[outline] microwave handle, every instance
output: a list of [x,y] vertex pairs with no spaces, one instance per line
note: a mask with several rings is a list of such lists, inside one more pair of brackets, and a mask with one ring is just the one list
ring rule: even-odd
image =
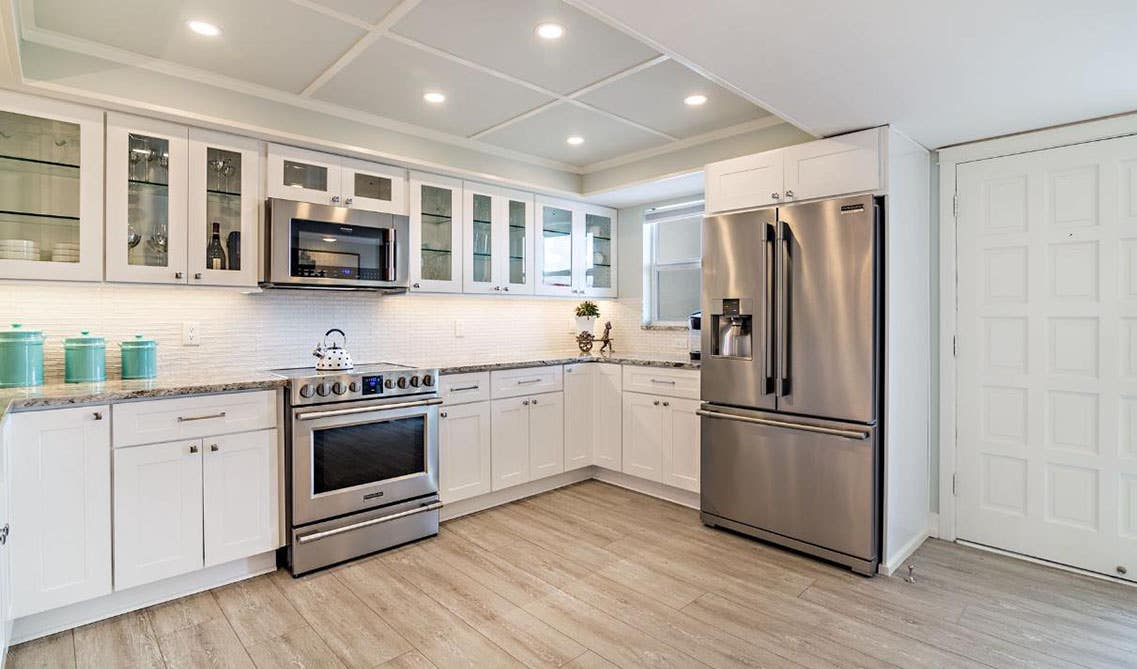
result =
[[397,230],[394,228],[387,228],[388,238],[388,242],[385,248],[385,267],[384,280],[389,281],[396,281],[396,252],[397,238],[396,240]]

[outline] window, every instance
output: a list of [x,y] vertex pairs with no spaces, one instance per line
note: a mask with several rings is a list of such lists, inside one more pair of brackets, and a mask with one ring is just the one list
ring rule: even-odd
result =
[[686,326],[688,315],[700,309],[701,275],[701,226],[703,215],[703,200],[698,200],[648,209],[645,215],[644,244],[644,322],[649,325]]

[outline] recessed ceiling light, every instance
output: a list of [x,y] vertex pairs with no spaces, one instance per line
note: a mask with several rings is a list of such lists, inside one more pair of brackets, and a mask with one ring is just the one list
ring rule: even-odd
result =
[[576,146],[581,144],[584,142],[584,138],[580,136],[576,135],[571,136],[567,137],[566,142],[570,145]]
[[427,92],[423,95],[423,99],[427,102],[433,104],[439,104],[445,101],[446,97],[443,93],[437,92]]
[[544,39],[551,40],[561,38],[565,31],[564,27],[559,24],[553,23],[542,23],[537,26],[536,31],[537,35]]
[[696,94],[688,96],[684,99],[684,103],[689,106],[701,106],[707,102],[707,96],[700,94]]
[[215,37],[221,34],[220,28],[214,24],[198,20],[192,20],[187,22],[187,26],[194,32],[200,35],[211,37]]

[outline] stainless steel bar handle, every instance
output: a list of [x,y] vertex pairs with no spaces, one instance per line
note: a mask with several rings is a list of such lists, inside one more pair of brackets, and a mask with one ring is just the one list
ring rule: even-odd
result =
[[820,426],[738,415],[703,409],[697,409],[696,414],[704,417],[729,420],[778,428],[810,432],[842,437],[857,440],[864,440],[869,437],[869,433],[864,431],[850,430]]
[[775,275],[774,271],[776,235],[773,226],[766,223],[764,237],[765,264],[763,268],[764,274],[763,306],[762,319],[764,350],[763,364],[764,382],[763,395],[775,392],[774,348],[773,343],[774,336],[772,323],[774,316],[773,312]]
[[316,541],[344,533],[411,516],[440,509],[444,505],[440,502],[435,502],[420,507],[342,527],[301,536],[297,539],[300,544]]
[[177,419],[178,423],[221,418],[227,417],[227,411],[222,411],[215,414],[211,414],[207,415],[186,417],[180,416]]
[[790,249],[789,228],[787,223],[779,220],[779,236],[778,243],[780,250],[780,290],[778,290],[778,333],[779,339],[777,348],[778,362],[776,393],[781,396],[787,396],[791,393],[788,365],[789,327],[790,262],[791,262]]
[[480,388],[480,384],[475,384],[473,385],[464,386],[458,387],[454,387],[449,390],[452,392],[460,392],[465,391],[476,390]]
[[650,379],[651,383],[663,384],[668,385],[675,385],[677,381],[668,379],[657,379],[654,378]]
[[539,376],[538,378],[526,379],[516,381],[517,385],[523,385],[540,382],[542,380]]
[[443,400],[438,397],[425,400],[381,405],[322,411],[316,411],[297,414],[296,419],[303,421],[338,416],[389,410],[429,406],[442,404]]

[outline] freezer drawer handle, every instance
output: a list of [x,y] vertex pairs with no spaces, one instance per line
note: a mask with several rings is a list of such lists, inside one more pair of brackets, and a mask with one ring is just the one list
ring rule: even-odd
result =
[[735,421],[786,429],[790,429],[811,432],[859,440],[869,439],[870,434],[864,431],[848,430],[806,424],[802,424],[761,418],[742,416],[702,409],[698,409],[696,413],[701,416]]
[[304,544],[348,532],[403,518],[421,513],[438,510],[444,505],[440,502],[435,502],[427,505],[350,525],[301,536],[297,539],[300,544]]
[[444,400],[437,398],[424,400],[383,405],[377,405],[336,410],[318,411],[297,414],[296,418],[302,421],[339,416],[407,408],[423,407],[442,404]]

